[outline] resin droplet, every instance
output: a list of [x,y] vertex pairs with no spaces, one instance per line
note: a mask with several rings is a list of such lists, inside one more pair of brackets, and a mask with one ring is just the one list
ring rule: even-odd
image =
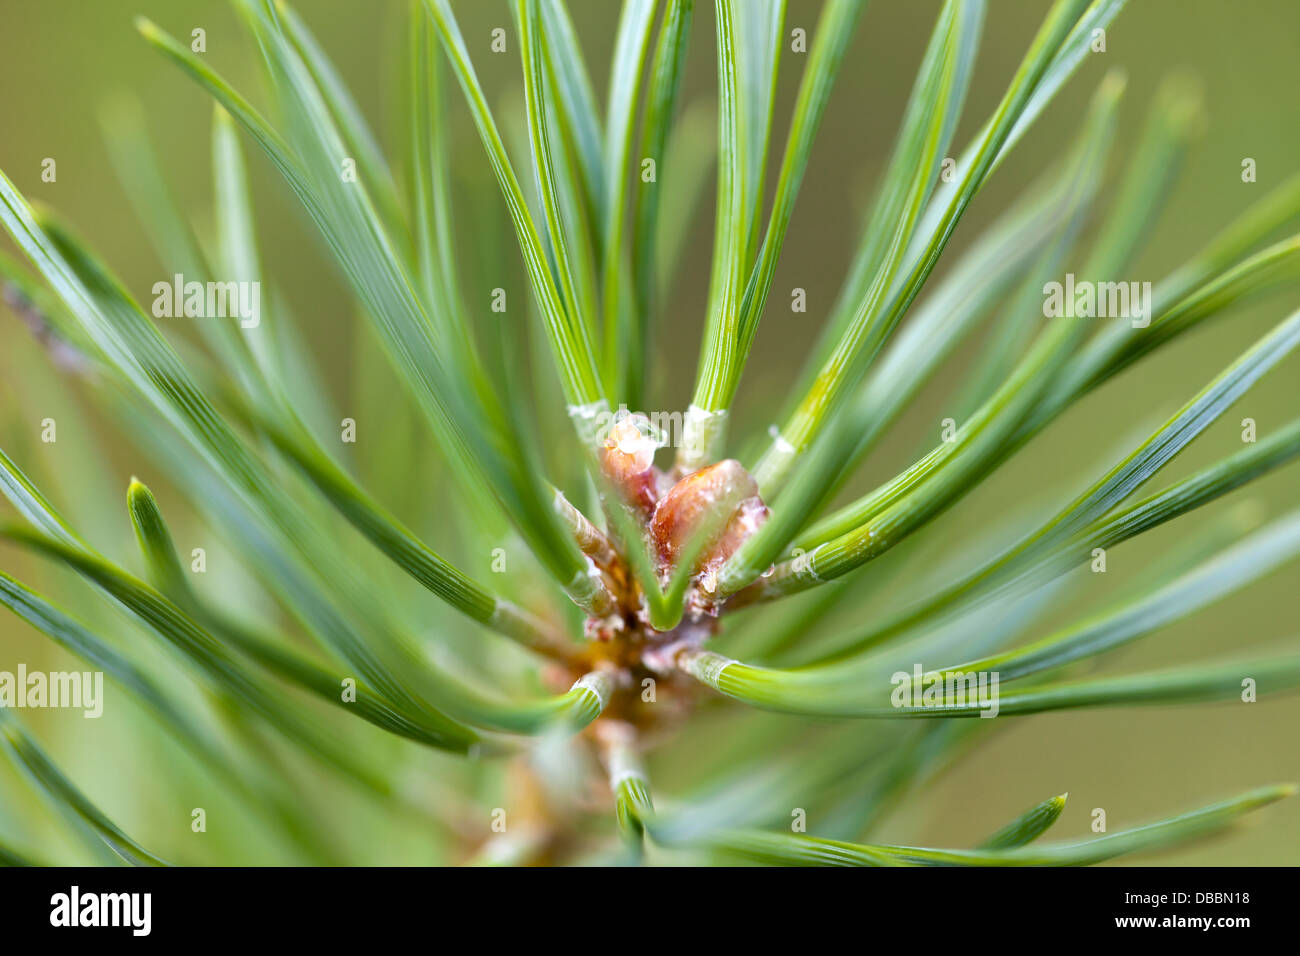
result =
[[648,517],[654,509],[658,495],[659,473],[652,462],[659,443],[652,437],[649,420],[644,415],[634,414],[620,419],[613,424],[604,440],[601,452],[601,462],[604,473],[619,491],[625,502]]

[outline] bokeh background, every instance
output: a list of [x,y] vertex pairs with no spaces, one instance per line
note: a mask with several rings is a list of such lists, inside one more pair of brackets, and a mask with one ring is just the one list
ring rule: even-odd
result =
[[[142,301],[163,272],[115,177],[98,125],[103,106],[124,92],[140,100],[176,199],[202,228],[210,206],[209,99],[137,37],[131,19],[143,13],[180,38],[203,26],[211,62],[242,90],[261,90],[259,55],[226,3],[210,0],[0,0],[0,166],[29,197],[58,209],[99,250]],[[1202,87],[1208,121],[1131,276],[1156,281],[1206,242],[1241,210],[1300,167],[1300,6],[1292,0],[1133,0],[1108,33],[1106,53],[1092,56],[976,200],[950,246],[949,262],[1073,137],[1088,98],[1107,68],[1122,66],[1129,78],[1115,155],[1133,146],[1151,96],[1167,73],[1191,74]],[[969,841],[1047,796],[1069,790],[1070,800],[1055,836],[1086,838],[1092,808],[1106,808],[1111,831],[1265,783],[1300,779],[1300,696],[1259,704],[1106,710],[1019,718],[906,801],[881,834],[893,840],[945,845]],[[776,411],[844,274],[874,182],[884,168],[938,0],[873,0],[862,20],[823,123],[738,403],[738,431],[762,428]],[[1075,408],[945,517],[940,535],[954,546],[1024,505],[1085,485],[1300,301],[1294,286],[1255,300],[1125,372]],[[38,440],[41,419],[86,412],[85,397],[60,380],[19,322],[0,310],[0,446],[45,482],[60,509],[99,530],[98,544],[121,558],[132,548],[123,500],[127,480],[140,465],[129,437],[98,428],[94,412],[48,447]],[[265,267],[307,330],[308,344],[341,402],[358,383],[359,323],[326,252],[269,164],[248,145]],[[400,142],[397,95],[405,0],[302,0],[298,5],[386,143]],[[1296,635],[1297,575],[1294,565],[1106,660],[1106,667],[1129,669],[1213,656]],[[26,716],[78,780],[131,832],[147,838],[151,825],[150,775],[166,771],[166,753],[134,754],[129,740],[92,739],[79,715],[50,712]],[[687,404],[703,320],[713,210],[711,171],[693,217],[670,224],[687,232],[686,252],[666,288],[652,399],[660,409]],[[1294,464],[1205,509],[1114,550],[1108,575],[1075,575],[1046,624],[1069,617],[1123,586],[1125,575],[1180,547],[1192,525],[1234,513],[1246,525],[1295,506],[1300,483]],[[1031,0],[991,0],[973,84],[956,142],[965,144],[997,102],[1048,4]],[[1300,356],[1289,357],[1160,476],[1162,484],[1239,448],[1240,419],[1253,416],[1264,434],[1300,413]],[[1144,860],[1161,863],[1300,864],[1300,799],[1255,814],[1230,836]],[[504,214],[457,91],[451,108],[458,190],[487,197],[461,212],[465,256],[481,255],[487,234],[508,237]],[[978,335],[953,358],[863,469],[858,489],[889,477],[936,435],[950,384],[979,343]],[[498,117],[520,113],[517,56],[489,56],[488,31],[511,24],[505,2],[478,0],[454,5]],[[570,0],[601,97],[619,8],[614,0]],[[715,94],[712,4],[699,0],[687,77],[690,101],[707,115]],[[0,669],[69,666],[24,624],[0,616]],[[0,546],[0,566],[55,594],[68,584],[24,555]],[[518,255],[508,243],[506,253],[476,267],[519,296],[527,295]],[[801,63],[785,53],[773,141],[782,145]],[[422,505],[416,475],[393,505],[420,527],[438,524]],[[695,736],[682,768],[726,754],[726,741]],[[787,26],[814,28],[819,2],[790,0]],[[81,440],[98,445],[104,469],[78,468],[69,449]],[[26,784],[0,766],[0,817]],[[784,306],[794,285],[808,289],[809,312],[793,315]],[[1241,158],[1257,161],[1258,183],[1241,183]],[[56,184],[39,179],[44,157],[58,161]]]

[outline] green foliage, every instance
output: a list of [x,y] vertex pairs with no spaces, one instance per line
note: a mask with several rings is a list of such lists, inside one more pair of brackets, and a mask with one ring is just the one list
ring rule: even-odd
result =
[[[648,518],[607,462],[626,451],[608,435],[610,408],[643,406],[655,390],[663,274],[675,266],[683,211],[710,158],[684,84],[688,46],[702,26],[693,0],[624,0],[602,115],[564,0],[513,0],[509,5],[522,72],[519,117],[490,104],[450,0],[411,0],[402,78],[404,142],[388,151],[302,17],[278,0],[233,0],[261,55],[271,92],[266,114],[186,46],[143,19],[140,34],[212,98],[213,207],[194,217],[172,202],[137,106],[120,99],[102,113],[112,161],[165,267],[192,280],[272,284],[262,265],[244,137],[271,162],[352,292],[364,343],[388,363],[378,402],[414,408],[421,440],[365,471],[328,432],[336,418],[302,328],[274,288],[260,327],[205,321],[197,344],[165,333],[104,262],[52,213],[35,207],[0,173],[0,221],[27,263],[0,254],[8,300],[44,342],[79,399],[95,406],[159,493],[132,479],[126,509],[137,547],[64,515],[3,449],[4,541],[65,571],[47,596],[0,572],[0,602],[139,706],[118,728],[185,753],[184,772],[150,781],[159,801],[182,802],[200,785],[272,837],[263,853],[226,838],[189,848],[167,835],[157,856],[127,835],[10,709],[0,709],[5,751],[30,785],[22,800],[0,802],[0,863],[37,862],[18,835],[27,819],[66,825],[69,859],[128,864],[355,861],[293,782],[311,779],[330,801],[353,801],[390,840],[389,818],[433,835],[418,862],[753,861],[785,865],[1074,865],[1172,845],[1218,829],[1294,790],[1274,785],[1168,819],[1083,842],[1033,843],[1062,816],[1065,795],[1034,806],[970,850],[859,842],[944,764],[992,731],[989,701],[896,699],[916,660],[959,660],[934,672],[941,683],[993,673],[997,715],[1236,699],[1249,683],[1264,701],[1300,685],[1300,651],[1293,636],[1262,655],[1108,675],[1084,669],[1287,565],[1300,551],[1300,511],[1277,515],[1249,534],[1222,526],[1112,602],[1034,635],[1040,614],[1090,556],[1180,517],[1290,462],[1300,451],[1300,419],[1135,501],[1130,500],[1300,343],[1300,311],[1280,319],[1124,457],[1096,462],[1083,492],[1049,502],[1050,517],[991,523],[974,562],[847,628],[822,625],[897,586],[918,558],[874,563],[927,529],[1048,427],[1123,370],[1244,301],[1300,277],[1300,235],[1265,244],[1300,214],[1300,174],[1278,187],[1157,285],[1148,323],[1041,318],[1043,285],[1077,259],[1085,278],[1117,278],[1136,257],[1203,122],[1197,97],[1176,79],[1158,90],[1138,148],[1112,173],[1123,77],[1107,74],[1068,149],[935,283],[929,281],[966,210],[1123,6],[1122,0],[1056,0],[992,113],[948,169],[980,42],[984,0],[947,0],[940,11],[842,288],[766,449],[746,464],[767,507],[726,554],[717,542],[736,530],[732,485],[683,518],[678,550],[665,558],[663,487]],[[674,466],[657,476],[676,493],[729,455],[728,427],[834,84],[866,0],[827,0],[802,67],[781,156],[771,149],[787,30],[785,0],[715,0],[718,87],[716,217],[697,377]],[[477,291],[451,148],[452,112],[465,106],[511,226],[529,289],[532,331],[487,320]],[[957,433],[875,488],[840,502],[876,442],[983,321],[992,328],[956,391]],[[654,800],[650,768],[694,732],[705,733],[725,696],[740,769],[695,768],[694,781]],[[211,586],[185,565],[178,542],[202,534],[227,567]],[[779,832],[791,806],[816,801],[815,836]],[[387,497],[415,484],[435,506],[410,517]],[[74,501],[74,514],[121,514],[117,500]],[[525,354],[528,335],[548,346],[550,368]],[[912,552],[942,565],[932,536]]]

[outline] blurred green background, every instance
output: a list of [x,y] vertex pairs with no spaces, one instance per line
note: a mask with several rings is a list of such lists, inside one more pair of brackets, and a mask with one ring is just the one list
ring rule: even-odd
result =
[[[98,113],[108,99],[125,90],[142,102],[172,190],[201,227],[209,218],[211,103],[200,90],[145,46],[131,25],[143,13],[180,38],[202,26],[211,62],[243,91],[260,90],[259,56],[227,4],[214,0],[0,0],[0,166],[29,198],[54,207],[84,234],[143,302],[162,272],[117,182],[99,132]],[[1130,277],[1154,282],[1195,251],[1248,204],[1300,167],[1300,5],[1291,0],[1133,0],[1108,33],[1106,53],[1093,55],[979,196],[948,248],[949,263],[1073,137],[1089,96],[1107,67],[1123,67],[1129,78],[1115,157],[1131,149],[1157,83],[1170,72],[1190,73],[1203,87],[1208,125]],[[941,776],[923,797],[911,798],[882,832],[890,840],[955,845],[993,829],[1024,808],[1062,790],[1071,797],[1055,836],[1086,838],[1093,808],[1105,808],[1111,831],[1269,782],[1300,780],[1300,697],[1265,704],[1146,708],[1046,715],[1016,720]],[[820,132],[737,407],[739,430],[763,428],[775,413],[844,274],[873,184],[885,164],[939,0],[875,0],[867,7]],[[942,520],[939,535],[954,545],[1015,509],[1085,485],[1300,301],[1293,287],[1253,301],[1122,374],[1070,412]],[[39,422],[77,404],[20,323],[0,312],[0,445],[34,474],[52,475],[55,503],[73,517],[116,529],[117,557],[131,553],[122,496],[138,461],[130,442],[114,434],[61,431],[55,447],[39,443]],[[265,269],[307,330],[313,355],[342,401],[355,384],[358,323],[331,262],[278,176],[248,144]],[[298,5],[386,143],[395,143],[405,0],[302,0]],[[1296,570],[1292,566],[1135,646],[1106,657],[1105,667],[1128,669],[1215,656],[1296,635]],[[712,230],[712,175],[692,221],[682,267],[667,286],[652,401],[665,410],[687,404],[703,320]],[[166,761],[132,753],[128,742],[87,741],[80,715],[47,712],[31,719],[82,783],[108,805],[128,832],[149,832],[149,774]],[[1237,510],[1243,521],[1258,521],[1296,505],[1298,480],[1294,464],[1230,497],[1113,551],[1108,575],[1075,575],[1048,623],[1064,619],[1121,586],[1127,572],[1178,546],[1192,524]],[[994,107],[1048,5],[1034,0],[993,0],[957,143],[964,145]],[[1300,359],[1293,354],[1159,477],[1160,485],[1239,448],[1240,419],[1250,415],[1264,434],[1300,412]],[[1257,813],[1231,836],[1148,859],[1158,863],[1300,864],[1300,799]],[[460,214],[466,256],[483,249],[482,234],[506,234],[504,213],[457,91],[452,99],[456,173],[464,192],[488,196]],[[854,486],[870,486],[896,472],[936,436],[950,382],[979,341],[976,336],[898,424]],[[518,58],[487,53],[489,30],[511,24],[505,2],[479,0],[454,4],[497,115],[519,112]],[[570,0],[599,93],[603,94],[618,6],[613,0]],[[713,102],[715,78],[712,4],[699,0],[688,68],[689,101]],[[30,630],[8,615],[0,617],[0,669],[62,661]],[[802,62],[784,53],[773,152],[778,158]],[[99,443],[111,473],[87,473],[56,457],[82,439]],[[522,266],[514,250],[479,270],[526,296]],[[1,546],[0,566],[42,587],[54,573]],[[791,0],[786,24],[813,30],[820,3]],[[808,289],[809,312],[794,315],[784,307],[792,286]],[[19,780],[1,768],[0,812]],[[715,746],[696,737],[682,741],[699,761]],[[1257,161],[1258,183],[1241,183],[1242,157]],[[57,183],[40,181],[43,158],[57,160]],[[121,775],[105,755],[110,752],[134,769]]]

